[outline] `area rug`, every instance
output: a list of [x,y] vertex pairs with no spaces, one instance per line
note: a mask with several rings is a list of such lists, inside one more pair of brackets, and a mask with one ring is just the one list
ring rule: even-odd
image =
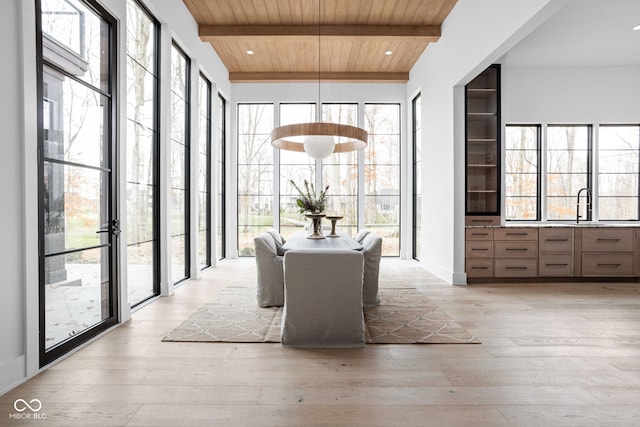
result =
[[[364,309],[366,333],[366,343],[373,344],[479,344],[479,340],[456,322],[423,294],[414,288],[408,287],[380,289],[379,294],[381,301],[379,306]],[[268,342],[275,343],[280,342],[282,307],[261,308],[256,305],[255,289],[244,287],[227,287],[218,294],[215,300],[204,305],[168,334],[162,341],[175,342],[249,342],[253,343]]]

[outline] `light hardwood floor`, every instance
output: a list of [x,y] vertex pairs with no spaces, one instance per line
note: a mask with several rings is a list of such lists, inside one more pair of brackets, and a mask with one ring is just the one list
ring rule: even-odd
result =
[[[554,426],[567,425],[638,426],[640,422],[640,284],[633,283],[504,284],[461,287],[446,285],[410,261],[384,259],[381,267],[383,284],[413,283],[456,320],[479,337],[481,345],[371,345],[359,350],[311,350],[285,349],[279,344],[163,343],[161,338],[226,285],[255,285],[254,259],[227,260],[223,265],[180,287],[172,297],[161,298],[136,312],[132,320],[0,398],[0,425],[77,426],[366,426]],[[15,400],[39,398],[46,420],[9,420]]]

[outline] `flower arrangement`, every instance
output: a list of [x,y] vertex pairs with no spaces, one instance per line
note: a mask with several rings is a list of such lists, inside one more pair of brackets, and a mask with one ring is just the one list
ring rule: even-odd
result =
[[295,200],[300,213],[321,213],[325,211],[327,199],[326,195],[329,185],[324,188],[316,198],[315,186],[304,179],[304,192],[293,180],[289,180],[292,185],[298,192],[300,197]]

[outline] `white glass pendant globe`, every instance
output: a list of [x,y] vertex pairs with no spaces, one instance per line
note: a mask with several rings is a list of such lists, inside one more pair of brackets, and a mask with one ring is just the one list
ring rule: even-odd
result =
[[335,138],[330,135],[309,135],[304,138],[304,151],[311,157],[315,159],[320,160],[326,158],[333,153],[335,146]]

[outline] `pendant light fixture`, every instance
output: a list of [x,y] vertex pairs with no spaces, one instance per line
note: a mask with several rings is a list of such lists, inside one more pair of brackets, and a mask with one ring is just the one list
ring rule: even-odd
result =
[[[368,132],[356,126],[325,122],[311,122],[294,124],[277,127],[271,131],[271,143],[274,147],[290,151],[305,152],[311,157],[318,160],[325,159],[333,153],[339,153],[359,150],[366,148],[368,137]],[[318,106],[322,109],[321,96],[321,33],[320,29],[321,23],[320,4],[322,0],[318,0]]]

